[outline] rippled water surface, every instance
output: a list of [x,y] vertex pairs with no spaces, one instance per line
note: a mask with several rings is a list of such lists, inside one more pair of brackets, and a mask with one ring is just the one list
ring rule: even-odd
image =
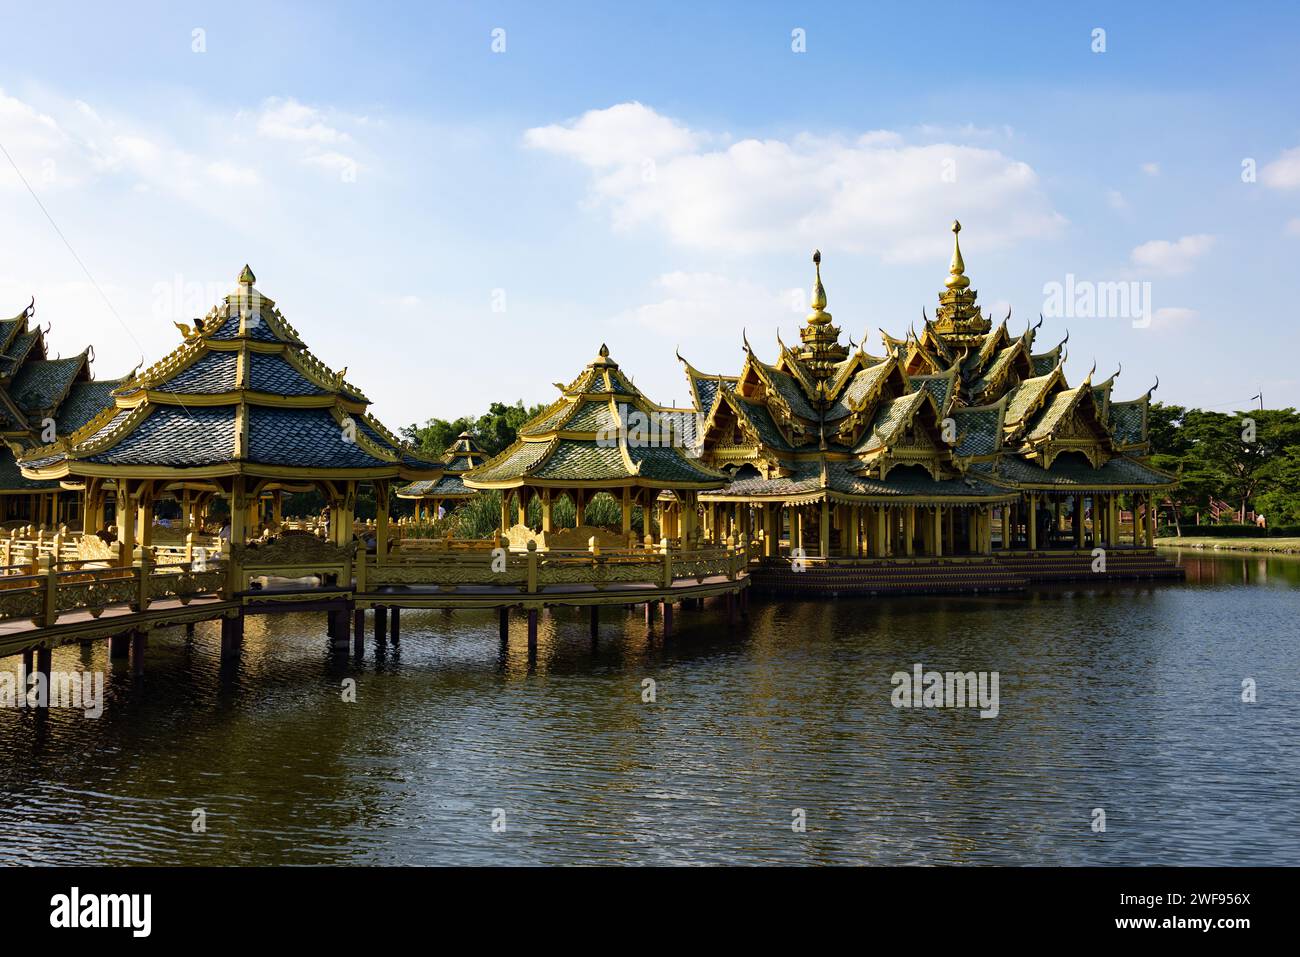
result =
[[[330,655],[321,614],[249,620],[242,657],[223,672],[216,625],[154,633],[143,679],[107,659],[106,643],[57,650],[55,670],[108,670],[104,716],[0,710],[0,860],[6,863],[303,864],[346,863],[799,863],[1300,864],[1300,640],[1300,562],[1279,558],[1188,555],[1188,583],[1039,590],[1026,596],[863,600],[810,603],[752,602],[750,621],[730,635],[719,610],[679,610],[672,640],[648,634],[641,616],[608,610],[594,646],[583,613],[558,611],[542,619],[538,653],[530,662],[519,617],[503,653],[493,613],[403,612],[401,642],[378,653],[368,638],[363,661]],[[974,711],[894,709],[890,677],[918,663],[935,670],[1000,672],[1000,715],[982,720]],[[1257,681],[1258,703],[1241,702],[1243,678]],[[195,808],[206,811],[207,833],[190,830]],[[1093,808],[1106,810],[1106,832],[1092,831]],[[806,813],[807,833],[791,830],[795,808]],[[356,703],[342,700],[345,680],[356,679]],[[646,678],[654,680],[657,701],[642,701]]]

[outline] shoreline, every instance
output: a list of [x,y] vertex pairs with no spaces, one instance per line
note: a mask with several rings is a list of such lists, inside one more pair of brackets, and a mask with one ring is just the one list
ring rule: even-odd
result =
[[1271,539],[1262,537],[1220,538],[1205,536],[1184,536],[1155,538],[1155,547],[1224,551],[1259,552],[1278,554],[1300,554],[1300,538],[1291,537]]

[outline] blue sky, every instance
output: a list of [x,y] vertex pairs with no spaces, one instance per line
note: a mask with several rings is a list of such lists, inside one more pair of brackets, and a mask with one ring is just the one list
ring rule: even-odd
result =
[[172,323],[206,311],[246,262],[318,356],[364,388],[389,426],[480,411],[492,399],[545,401],[607,342],[614,356],[658,402],[687,400],[676,349],[705,371],[736,372],[743,328],[759,355],[774,359],[776,331],[792,343],[807,305],[811,248],[821,247],[830,310],[846,334],[880,352],[878,326],[900,335],[932,305],[948,266],[951,219],[960,217],[967,269],[985,307],[1017,331],[1046,308],[1048,284],[1130,284],[1149,293],[1148,325],[1131,315],[1048,316],[1039,337],[1046,348],[1070,332],[1069,378],[1123,369],[1115,394],[1136,396],[1160,376],[1159,399],[1230,410],[1262,389],[1268,405],[1300,405],[1293,279],[1300,259],[1300,130],[1297,8],[1277,3],[1228,10],[1207,5],[1001,5],[719,4],[175,4],[3,6],[9,46],[0,75],[0,140],[74,253],[1,155],[0,205],[7,228],[0,258],[0,310],[18,311],[33,293],[55,348],[68,355],[94,343],[99,376],[116,376],[180,341]]

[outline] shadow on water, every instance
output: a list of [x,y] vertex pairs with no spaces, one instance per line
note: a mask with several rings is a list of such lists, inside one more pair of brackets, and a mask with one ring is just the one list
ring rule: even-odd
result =
[[[1291,784],[1297,776],[1295,696],[1300,680],[1294,625],[1300,562],[1283,557],[1182,554],[1187,583],[1057,587],[1022,595],[806,602],[752,601],[749,621],[729,632],[722,608],[679,610],[668,641],[637,612],[603,609],[600,638],[592,643],[585,612],[558,610],[542,615],[537,650],[529,655],[522,616],[514,618],[503,649],[493,612],[404,611],[400,642],[378,647],[369,635],[361,659],[330,652],[321,615],[249,620],[241,655],[223,666],[216,625],[154,634],[143,678],[108,658],[105,644],[58,649],[55,670],[106,671],[106,701],[98,720],[70,710],[0,712],[0,826],[25,837],[0,853],[5,863],[924,863],[1173,864],[1300,863],[1300,809]],[[985,720],[973,709],[894,708],[892,677],[918,664],[926,670],[999,673],[999,714]],[[1241,702],[1246,678],[1258,682],[1258,702]],[[1091,828],[1098,807],[1106,812],[1105,833]],[[191,828],[198,810],[206,815],[206,832]]]

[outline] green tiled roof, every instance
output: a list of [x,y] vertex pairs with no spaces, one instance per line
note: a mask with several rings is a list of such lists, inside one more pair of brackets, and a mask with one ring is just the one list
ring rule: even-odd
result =
[[950,413],[956,424],[957,443],[953,450],[954,454],[963,458],[993,454],[999,449],[1001,440],[1001,430],[999,426],[1000,412],[999,407],[977,408],[955,409]]
[[85,354],[63,359],[28,361],[17,371],[7,389],[10,396],[22,409],[30,414],[52,410],[62,401],[72,383],[86,366]]
[[1123,402],[1112,402],[1109,407],[1109,425],[1116,443],[1122,446],[1138,445],[1147,442],[1146,421],[1146,410],[1147,402],[1145,398]]
[[1044,469],[1039,465],[1014,455],[1005,456],[994,463],[980,463],[972,466],[970,471],[992,481],[1015,485],[1050,486],[1080,490],[1097,489],[1169,487],[1175,484],[1175,480],[1122,454],[1111,458],[1099,469],[1095,469],[1080,455],[1065,453],[1056,457],[1050,469]]
[[935,375],[912,376],[911,380],[914,388],[923,389],[929,392],[935,400],[936,404],[941,411],[945,408],[952,389],[954,378],[947,374],[934,374]]
[[795,378],[771,366],[765,367],[769,381],[774,389],[785,401],[793,414],[802,418],[813,421],[817,421],[819,417],[817,411],[813,409],[804,394],[802,387]]
[[110,393],[125,382],[125,378],[110,380],[93,380],[74,382],[58,414],[56,427],[59,435],[69,436],[88,422],[101,411],[114,403]]
[[854,451],[859,453],[868,452],[884,447],[891,443],[900,429],[907,423],[924,402],[927,392],[918,391],[880,404],[877,408],[875,417],[866,435]]
[[803,460],[785,463],[792,472],[791,476],[768,479],[760,477],[748,477],[737,480],[715,493],[705,493],[703,497],[720,496],[744,496],[786,498],[798,498],[812,496],[820,492],[829,492],[844,496],[879,497],[883,498],[917,496],[1007,498],[1005,489],[976,478],[958,478],[935,481],[923,468],[903,466],[895,467],[883,480],[856,474],[862,463],[854,461],[827,461],[824,479],[820,460]]
[[846,385],[826,413],[826,421],[830,422],[837,421],[850,415],[854,407],[860,407],[863,401],[878,385],[881,379],[887,376],[894,365],[887,360],[856,372]]
[[1049,374],[1023,381],[1007,393],[1008,399],[1005,424],[1010,426],[1019,424],[1022,420],[1040,400],[1053,383],[1054,377]]
[[1074,407],[1087,387],[1081,386],[1074,389],[1065,390],[1054,395],[1033,423],[1027,435],[1028,439],[1033,440],[1046,438]]

